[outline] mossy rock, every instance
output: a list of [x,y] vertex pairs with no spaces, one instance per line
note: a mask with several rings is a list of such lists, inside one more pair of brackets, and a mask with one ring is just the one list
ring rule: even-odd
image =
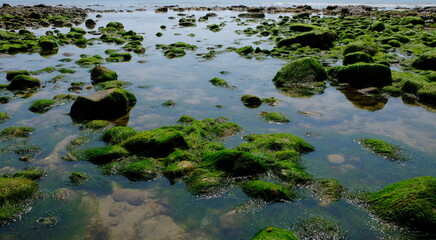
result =
[[114,29],[120,30],[124,29],[124,25],[120,22],[109,22],[106,26],[106,28],[111,28],[109,27],[116,28]]
[[10,137],[27,137],[35,131],[35,128],[29,127],[7,127],[0,132],[0,136],[9,138]]
[[299,240],[299,238],[291,231],[283,229],[272,227],[266,227],[257,233],[252,240]]
[[345,240],[350,238],[347,233],[337,222],[325,217],[317,216],[313,216],[315,217],[310,217],[306,219],[302,219],[297,222],[294,228],[299,236],[303,239],[326,239]]
[[385,24],[382,22],[379,21],[374,23],[370,26],[370,30],[380,32],[384,30],[385,30]]
[[11,81],[15,76],[20,75],[29,75],[29,72],[26,70],[17,70],[15,71],[7,71],[6,74],[6,79],[9,81]]
[[136,135],[137,133],[138,132],[134,129],[129,127],[120,126],[116,126],[109,129],[104,132],[102,136],[102,140],[111,145],[115,145],[120,143],[125,140]]
[[125,167],[121,170],[121,174],[126,177],[130,180],[135,181],[146,181],[155,179],[160,176],[160,170],[158,166],[152,160],[148,159],[143,159],[145,160],[141,160],[131,163]]
[[34,88],[39,88],[41,85],[40,80],[36,78],[21,74],[22,75],[17,75],[12,79],[10,83],[6,88],[9,90],[24,90]]
[[379,87],[379,88],[393,84],[392,83],[392,76],[390,68],[384,65],[380,64],[358,63],[350,65],[333,68],[329,70],[329,74],[334,78],[336,78],[339,82],[346,83],[353,87],[358,88]]
[[265,121],[277,123],[282,123],[282,124],[290,122],[289,118],[284,115],[284,114],[276,112],[265,112],[261,113],[262,120],[263,118]]
[[345,48],[344,47],[343,54],[344,56],[350,53],[357,52],[363,52],[368,54],[372,56],[374,56],[378,51],[377,47],[374,44],[366,42],[358,41],[354,42],[349,43]]
[[225,88],[231,88],[231,86],[223,79],[216,77],[208,81],[212,84],[212,85]]
[[175,48],[171,48],[169,49],[164,52],[164,56],[170,59],[180,57],[182,57],[187,54],[186,53],[184,50],[185,49]]
[[332,31],[328,30],[314,30],[316,31],[312,31],[299,34],[290,38],[284,39],[281,40],[277,42],[277,46],[278,48],[285,47],[289,47],[293,44],[297,44],[296,43],[313,48],[326,49],[330,49],[333,45],[333,43],[337,38],[336,34]]
[[364,148],[366,148],[375,153],[390,160],[396,161],[399,160],[407,160],[402,152],[401,147],[376,139],[362,138],[364,139],[358,139],[358,141],[362,144]]
[[33,102],[29,108],[30,111],[37,113],[44,113],[48,111],[56,105],[58,103],[54,100],[46,99],[40,99],[42,100],[37,100]]
[[294,23],[290,25],[289,24],[289,29],[293,31],[302,32],[308,32],[314,30],[321,29],[321,27],[315,25],[300,23]]
[[164,175],[170,179],[171,180],[173,180],[180,177],[186,176],[192,172],[196,167],[195,166],[192,162],[183,160],[185,161],[181,161],[170,164],[166,167],[165,167],[163,171]]
[[144,131],[139,133],[134,136],[129,138],[121,143],[121,147],[122,146],[132,153],[153,157],[166,157],[177,149],[188,149],[188,144],[182,134],[178,131],[174,129],[170,128],[161,128],[148,131]]
[[109,58],[105,59],[110,62],[117,62],[130,61],[132,59],[132,55],[131,54],[127,52],[119,53],[115,52],[117,53],[111,53],[109,56]]
[[253,181],[241,184],[241,187],[244,193],[246,193],[249,197],[254,198],[259,198],[265,201],[269,202],[292,201],[296,194],[290,189],[280,184],[256,180],[258,181]]
[[194,122],[195,120],[195,118],[191,116],[185,115],[184,115],[180,117],[178,121],[179,123],[186,124],[190,124]]
[[250,46],[245,46],[237,49],[236,52],[237,53],[240,55],[246,55],[250,54],[254,52],[254,48],[253,47],[249,45]]
[[221,171],[212,171],[200,168],[199,168],[192,171],[187,178],[186,183],[187,181],[187,187],[188,191],[195,195],[211,196],[219,194],[224,191],[225,187],[224,180],[225,173]]
[[422,85],[424,86],[417,91],[417,96],[418,96],[420,101],[436,105],[436,82],[431,82],[433,83],[429,83]]
[[110,120],[118,118],[125,115],[133,108],[136,103],[136,98],[133,94],[122,89],[116,88],[111,89],[98,91],[87,97],[79,96],[75,101],[72,106],[70,111],[70,115],[74,118],[85,119],[95,119]]
[[428,52],[420,56],[415,60],[412,63],[412,67],[423,70],[431,70],[436,71],[436,51],[430,51],[432,52]]
[[369,208],[378,216],[383,219],[400,225],[409,227],[413,229],[424,231],[432,234],[436,233],[434,226],[436,225],[436,214],[434,210],[436,207],[436,177],[424,176],[410,179],[389,185],[379,191],[368,194],[367,200],[369,204]]
[[368,54],[364,52],[354,52],[345,55],[343,61],[343,65],[348,65],[361,62],[366,63],[373,63],[374,61],[372,57]]
[[33,197],[38,191],[38,184],[34,181],[24,178],[0,178],[0,222],[5,223],[14,219],[19,214],[24,211],[25,207],[24,205],[25,201]]
[[[310,182],[314,179],[310,174],[305,171],[305,168],[297,161],[301,159],[291,152],[293,151],[288,151],[290,156],[287,160],[282,157],[277,157],[279,161],[279,159],[285,159],[271,164],[271,167],[274,174],[280,179],[291,185],[301,184],[305,184]],[[277,153],[281,154],[284,153],[283,151]]]
[[204,167],[214,168],[223,171],[232,176],[247,176],[254,175],[266,172],[267,168],[267,164],[259,157],[254,155],[247,152],[240,151],[234,150],[222,150],[205,156],[201,166]]
[[212,127],[211,132],[215,135],[219,137],[226,137],[234,135],[240,132],[243,129],[238,124],[231,122],[223,122],[225,123],[220,123]]
[[[50,66],[51,67],[45,67],[45,68],[30,72],[30,74],[31,74],[34,75],[38,75],[42,73],[50,73],[55,71],[56,70],[55,68]],[[30,75],[28,74],[26,74],[24,73],[26,75]],[[26,70],[25,72],[27,72]]]
[[94,67],[91,72],[91,81],[92,79],[94,83],[98,83],[102,82],[109,81],[117,80],[118,76],[116,72],[109,69],[109,68],[99,65],[98,65]]
[[97,89],[105,90],[115,88],[124,88],[130,85],[132,83],[119,80],[114,80],[112,81],[107,81],[98,83],[95,87]]
[[259,107],[262,103],[263,101],[259,97],[251,95],[243,95],[241,98],[241,102],[247,107],[251,108],[255,108]]
[[9,113],[0,112],[0,123],[2,123],[10,119],[11,118],[11,114]]
[[42,178],[42,177],[46,175],[46,174],[43,170],[33,169],[29,169],[27,170],[20,171],[18,172],[13,174],[12,177],[15,178],[26,178],[32,180],[38,180]]
[[89,181],[90,177],[85,173],[79,172],[72,172],[69,176],[69,178],[72,184],[75,185],[80,185],[85,183],[85,182]]
[[425,22],[421,17],[411,16],[407,16],[402,18],[401,19],[399,23],[401,25],[406,25],[410,24],[415,25],[424,25],[425,23]]
[[103,63],[103,58],[99,55],[95,55],[91,57],[84,57],[76,61],[76,63],[82,66],[85,66],[99,64]]
[[57,70],[59,71],[59,72],[63,74],[72,74],[76,73],[76,71],[72,69],[66,68],[61,68]]
[[39,39],[38,44],[38,46],[44,51],[57,49],[59,46],[55,39],[52,37],[43,36]]
[[127,150],[122,147],[118,146],[105,146],[107,147],[102,147],[92,148],[85,150],[83,154],[85,159],[95,164],[106,164],[111,162],[117,159],[119,159],[128,155],[129,153]]
[[326,72],[323,66],[316,60],[310,57],[306,57],[291,62],[287,64],[280,69],[272,80],[276,87],[296,87],[302,83],[313,83],[326,80],[327,76]]
[[78,96],[73,94],[58,94],[54,96],[53,99],[54,100],[58,102],[71,102],[77,99]]
[[278,133],[276,134],[251,134],[244,137],[247,142],[242,144],[237,147],[238,150],[251,152],[254,153],[271,153],[283,151],[295,151],[299,154],[312,151],[314,150],[314,147],[312,146],[303,139],[297,136],[291,134],[283,133]]
[[112,123],[112,122],[105,120],[93,120],[85,124],[85,128],[88,129],[96,130],[105,128],[111,125]]
[[345,190],[345,189],[339,182],[339,181],[332,179],[318,179],[314,184],[314,192],[323,203],[324,204],[330,204],[330,203],[338,201],[342,196]]

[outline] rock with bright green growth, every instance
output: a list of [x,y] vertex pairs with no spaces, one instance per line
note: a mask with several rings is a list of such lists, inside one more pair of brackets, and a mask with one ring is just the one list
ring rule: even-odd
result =
[[56,105],[58,103],[54,100],[48,99],[40,99],[42,100],[37,100],[33,102],[29,108],[29,110],[35,113],[44,113],[48,111]]
[[219,137],[226,137],[234,135],[240,132],[243,129],[238,124],[231,122],[222,122],[224,123],[217,124],[211,128],[210,132]]
[[314,187],[314,191],[317,196],[322,202],[323,206],[339,200],[342,196],[343,193],[345,189],[337,180],[331,179],[320,179],[315,182]]
[[95,119],[112,120],[121,117],[125,115],[133,108],[136,103],[136,98],[133,94],[122,89],[116,88],[111,89],[98,91],[87,97],[79,96],[75,101],[72,106],[70,111],[70,115],[74,118],[83,119]]
[[266,172],[267,168],[267,165],[263,159],[250,153],[241,151],[233,150],[222,150],[205,156],[202,163],[202,167],[214,168],[223,171],[232,176],[247,176],[254,175]]
[[9,81],[11,81],[15,76],[20,75],[29,75],[29,72],[26,70],[17,70],[15,71],[7,71],[6,74],[6,79]]
[[114,80],[112,81],[107,81],[98,83],[95,87],[97,89],[105,90],[113,88],[124,88],[130,85],[132,83],[119,80]]
[[249,197],[254,198],[259,198],[269,202],[291,201],[296,195],[292,190],[280,184],[272,183],[269,182],[256,180],[256,181],[247,182],[242,184],[241,187],[244,193],[246,193]]
[[39,39],[38,44],[38,46],[43,50],[53,50],[58,48],[59,46],[55,39],[52,37],[47,36],[43,36]]
[[131,54],[127,52],[121,52],[123,53],[114,52],[116,53],[111,53],[109,56],[109,58],[106,58],[106,61],[111,62],[121,62],[130,61],[132,59],[132,55]]
[[79,185],[83,184],[88,181],[90,177],[87,174],[79,172],[72,172],[69,177],[70,180],[73,185]]
[[267,227],[258,232],[252,240],[299,240],[299,238],[291,231],[283,229],[272,227]]
[[140,132],[134,136],[129,138],[121,143],[120,145],[126,149],[130,152],[136,154],[153,157],[166,157],[177,149],[188,149],[188,144],[183,135],[178,131],[172,128],[160,128],[152,130]]
[[84,158],[91,162],[95,164],[104,164],[112,162],[112,161],[126,156],[130,153],[127,150],[122,147],[118,146],[105,146],[107,147],[103,147],[91,148],[84,151]]
[[344,57],[343,61],[343,65],[348,65],[361,62],[366,63],[373,63],[374,61],[372,57],[368,54],[364,52],[351,52],[353,53],[346,54]]
[[372,56],[374,56],[378,51],[377,47],[372,43],[365,42],[359,41],[355,41],[357,42],[352,42],[350,43],[344,48],[343,53],[344,56],[350,53],[357,52],[363,52],[368,54]]
[[284,114],[276,112],[263,112],[261,115],[262,119],[263,119],[269,122],[280,123],[285,123],[290,122],[289,118],[287,118]]
[[127,139],[136,135],[137,133],[138,132],[134,129],[129,127],[120,126],[116,126],[109,129],[104,132],[102,136],[102,140],[111,145],[113,145],[118,144]]
[[42,170],[34,169],[29,169],[27,170],[20,171],[18,172],[13,174],[12,177],[15,178],[26,178],[32,180],[38,180],[42,178],[46,173]]
[[122,175],[126,176],[129,179],[133,181],[145,181],[152,180],[156,178],[160,175],[160,170],[158,166],[152,161],[148,159],[143,159],[145,160],[142,160],[131,163],[125,167],[121,170]]
[[2,123],[10,119],[11,118],[11,114],[2,112],[0,112],[0,123]]
[[0,136],[3,137],[27,137],[35,131],[35,128],[29,127],[9,127],[4,129],[0,132]]
[[337,39],[336,33],[332,31],[328,30],[315,30],[313,31],[301,33],[290,38],[280,40],[277,44],[278,48],[284,47],[288,47],[296,43],[313,48],[325,49],[329,49],[333,46],[333,42]]
[[327,76],[326,72],[323,66],[316,60],[310,57],[306,57],[291,62],[287,64],[280,69],[272,80],[276,87],[297,87],[302,84],[312,84],[317,82],[326,80]]
[[231,88],[231,86],[223,79],[216,77],[208,81],[212,84],[212,85],[225,88]]
[[116,30],[120,30],[124,29],[124,25],[120,22],[109,22],[106,26],[106,28],[112,27],[113,28],[118,29]]
[[85,124],[85,128],[87,129],[91,129],[96,130],[105,128],[112,124],[110,121],[104,120],[93,120]]
[[9,90],[24,90],[34,88],[39,88],[41,85],[40,80],[36,78],[28,76],[29,75],[20,74],[22,75],[17,75],[12,79],[10,83],[6,88]]
[[262,103],[263,101],[259,97],[251,95],[243,95],[241,98],[242,103],[247,107],[250,108],[255,108],[259,107]]
[[345,66],[341,66],[329,69],[329,74],[334,78],[336,78],[339,82],[346,83],[355,88],[381,87],[388,86],[392,84],[392,77],[390,68],[384,65],[380,64],[357,63],[351,65]]
[[431,176],[424,176],[410,179],[389,185],[379,191],[368,194],[367,199],[369,204],[369,208],[379,217],[383,219],[400,225],[409,227],[413,229],[424,231],[431,234],[435,234],[436,216],[435,210],[436,206],[436,178]]
[[91,57],[84,57],[76,61],[76,63],[82,66],[87,66],[92,65],[99,64],[103,63],[103,58],[99,55],[95,55]]
[[117,80],[118,75],[117,74],[115,71],[113,71],[106,67],[100,65],[96,65],[91,71],[91,79],[93,82],[94,83],[98,83],[102,82],[109,81]]
[[236,52],[237,53],[240,55],[246,55],[250,54],[254,52],[254,50],[252,46],[248,45],[249,46],[245,46],[237,49]]
[[24,211],[26,201],[34,196],[38,191],[38,184],[34,181],[24,178],[0,178],[0,222],[2,224],[15,219],[18,215]]
[[407,25],[409,24],[416,25],[420,24],[421,25],[425,24],[425,22],[421,17],[411,16],[405,16],[407,17],[403,17],[400,21],[399,24],[402,25]]
[[[303,139],[297,136],[291,134],[285,133],[279,133],[275,134],[251,134],[244,137],[247,142],[242,144],[237,147],[238,150],[250,152],[255,153],[266,153],[273,154],[285,151],[291,151],[295,152],[297,157],[303,153],[309,152],[314,150],[314,147],[308,143]],[[294,159],[287,159],[290,160],[296,160]]]
[[375,153],[390,160],[396,161],[397,160],[406,160],[406,159],[402,152],[401,147],[387,143],[381,140],[375,139],[364,138],[362,139],[358,139],[358,141],[362,144],[364,148],[366,148]]
[[195,195],[215,195],[221,193],[225,187],[224,178],[225,174],[221,171],[212,171],[200,168],[199,168],[192,171],[189,175],[186,181],[187,185],[188,191]]
[[412,62],[412,66],[417,69],[426,70],[431,70],[436,71],[436,51],[431,51],[426,53],[425,53]]
[[180,177],[185,176],[192,172],[195,168],[195,165],[190,161],[180,161],[168,165],[163,171],[164,175],[170,179],[171,180],[173,180]]
[[326,217],[316,216],[305,219],[299,220],[296,224],[296,233],[303,239],[326,239],[345,240],[350,238],[347,233],[337,222]]
[[424,86],[417,91],[417,96],[418,96],[420,101],[428,103],[435,104],[436,106],[436,82],[430,82],[432,83],[427,83],[423,85]]

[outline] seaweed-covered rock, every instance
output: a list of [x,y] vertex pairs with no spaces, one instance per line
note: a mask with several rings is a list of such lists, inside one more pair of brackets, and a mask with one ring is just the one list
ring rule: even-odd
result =
[[417,96],[418,96],[420,101],[436,105],[436,82],[432,82],[430,83],[424,84],[422,88],[420,88],[417,92]]
[[109,163],[114,160],[127,156],[129,153],[127,150],[122,147],[118,146],[105,146],[107,147],[102,147],[92,148],[85,150],[83,154],[85,159],[95,164],[105,164]]
[[21,75],[17,75],[11,80],[10,84],[6,87],[8,90],[23,90],[33,88],[39,88],[41,85],[40,80],[36,78],[28,76],[29,75],[19,74]]
[[130,61],[132,59],[132,55],[131,54],[127,52],[121,52],[123,53],[114,52],[116,53],[111,53],[109,56],[109,58],[106,58],[106,61],[111,62],[119,62]]
[[70,111],[70,115],[75,118],[86,119],[103,119],[108,120],[115,119],[122,116],[126,114],[133,108],[136,103],[136,98],[133,94],[122,89],[115,88],[111,89],[98,91],[87,97],[79,96],[75,101],[72,106]]
[[216,195],[220,193],[225,189],[225,185],[223,180],[225,174],[221,171],[212,171],[200,168],[199,168],[192,171],[189,175],[186,181],[187,185],[188,191],[195,195],[204,195],[209,196]]
[[27,137],[35,131],[35,128],[29,127],[7,127],[0,132],[0,137]]
[[32,180],[38,180],[42,178],[46,173],[42,170],[34,169],[28,169],[26,170],[20,171],[12,175],[13,178],[26,178]]
[[216,77],[208,81],[212,84],[212,85],[225,88],[231,88],[231,86],[223,79]]
[[29,75],[29,72],[26,70],[17,70],[15,71],[7,71],[6,74],[6,79],[9,81],[11,81],[15,76],[20,75]]
[[152,130],[140,132],[134,136],[129,138],[121,143],[121,147],[122,146],[132,153],[139,154],[152,157],[165,157],[177,149],[188,149],[188,144],[182,134],[178,131],[172,128],[161,128]]
[[96,130],[105,128],[112,124],[110,123],[112,122],[105,120],[93,120],[85,124],[85,128],[88,129]]
[[375,139],[364,138],[358,140],[363,146],[363,147],[368,149],[373,152],[383,157],[387,158],[391,160],[405,160],[405,157],[402,152],[401,147],[387,143],[381,140]]
[[366,63],[373,63],[374,61],[372,57],[368,54],[364,52],[353,52],[345,55],[344,54],[343,65],[348,65],[361,62]]
[[266,164],[263,159],[259,157],[246,152],[234,150],[223,150],[210,154],[204,157],[202,165],[204,167],[210,167],[218,169],[223,171],[233,176],[246,176],[253,175],[265,172],[267,168]]
[[314,185],[314,191],[317,196],[322,202],[323,206],[339,200],[342,196],[343,193],[345,189],[337,180],[331,179],[318,179]]
[[29,108],[30,111],[37,113],[44,113],[48,111],[58,103],[54,100],[48,99],[40,99],[42,100],[37,100],[33,102]]
[[284,115],[284,114],[276,112],[262,112],[261,115],[262,119],[263,119],[266,121],[276,123],[281,123],[281,124],[285,123],[290,122],[289,118]]
[[378,51],[377,47],[372,43],[365,42],[359,41],[355,41],[357,42],[352,42],[350,43],[344,48],[343,53],[344,56],[350,53],[357,52],[363,52],[368,54],[372,56],[376,54]]
[[299,236],[303,239],[326,239],[345,240],[349,238],[347,232],[335,221],[326,217],[316,216],[305,219],[302,219],[297,222],[294,228]]
[[33,197],[37,193],[38,189],[38,184],[34,181],[24,178],[0,178],[0,223],[4,223],[12,220],[19,214],[25,210],[24,202]]
[[109,144],[113,145],[118,144],[127,139],[130,137],[134,136],[138,133],[135,129],[128,127],[121,126],[117,126],[111,128],[104,132],[102,136],[102,140]]
[[76,63],[82,66],[86,66],[90,65],[101,64],[103,62],[103,58],[99,55],[95,55],[90,57],[87,56],[80,59],[76,61]]
[[289,24],[289,29],[293,31],[302,32],[307,32],[318,29],[321,29],[321,27],[315,25],[300,23],[294,23],[290,25]]
[[383,22],[377,22],[373,23],[370,27],[370,30],[375,31],[381,32],[381,31],[385,30],[385,26]]
[[106,28],[111,28],[109,27],[116,28],[114,29],[120,30],[124,29],[124,25],[120,22],[109,22],[106,26]]
[[2,123],[10,119],[11,118],[11,114],[9,113],[0,112],[0,123]]
[[303,83],[313,83],[326,80],[327,76],[326,72],[322,65],[316,60],[312,58],[306,57],[291,62],[287,64],[280,69],[272,80],[277,87],[290,87],[297,86]]
[[389,185],[379,191],[371,193],[368,196],[369,207],[376,215],[385,220],[414,229],[425,231],[434,234],[436,233],[434,226],[436,225],[436,215],[434,210],[436,205],[436,177],[424,176],[410,179]]
[[268,202],[285,201],[285,200],[290,201],[295,197],[295,193],[290,189],[280,184],[273,183],[262,181],[256,180],[258,181],[253,181],[245,183],[241,185],[242,190],[251,198],[259,198],[264,200]]
[[195,165],[192,162],[188,161],[180,161],[180,162],[169,164],[163,171],[164,175],[168,177],[171,180],[187,175],[195,169]]
[[94,83],[98,83],[102,82],[109,81],[117,80],[118,75],[117,74],[115,71],[113,71],[106,67],[99,65],[98,65],[94,67],[91,72],[91,81],[92,79]]
[[417,69],[426,70],[431,70],[436,71],[436,51],[430,51],[432,52],[428,52],[420,56],[415,60],[412,62],[412,66]]
[[53,50],[58,48],[59,46],[55,39],[53,37],[47,36],[43,36],[39,39],[38,44],[38,46],[43,50],[47,51],[48,50]]
[[240,54],[241,55],[247,55],[254,52],[254,50],[252,46],[248,45],[249,46],[246,46],[236,49],[236,53]]
[[241,98],[242,103],[247,107],[251,108],[255,108],[260,106],[261,105],[263,101],[259,97],[251,95],[243,95]]
[[252,240],[299,240],[299,238],[291,231],[283,229],[272,227],[266,227],[257,233]]
[[411,16],[407,16],[402,18],[401,19],[399,23],[401,25],[407,25],[409,24],[416,25],[420,24],[421,25],[425,24],[425,22],[421,17]]
[[79,172],[72,172],[69,177],[70,180],[73,185],[79,185],[83,184],[88,181],[90,177],[87,174]]
[[312,31],[299,34],[290,38],[279,40],[281,41],[277,42],[277,47],[281,48],[282,47],[288,47],[292,45],[297,43],[302,45],[305,46],[310,46],[311,48],[330,49],[333,45],[333,43],[337,38],[336,34],[332,31],[328,30],[316,30]]
[[392,77],[390,68],[384,65],[380,64],[357,63],[352,65],[337,67],[329,70],[329,74],[340,82],[347,83],[351,86],[357,88],[380,87],[388,86],[392,84]]
[[254,153],[277,153],[285,151],[293,151],[297,157],[301,154],[307,152],[313,151],[314,147],[312,146],[303,139],[297,136],[291,134],[283,133],[276,134],[251,134],[244,137],[247,142],[242,144],[237,147],[238,150],[251,152]]
[[121,170],[122,175],[126,176],[129,179],[133,181],[143,180],[146,181],[151,180],[157,178],[160,174],[159,168],[158,167],[153,161],[148,159],[143,159],[145,160],[142,160],[131,163],[125,167]]

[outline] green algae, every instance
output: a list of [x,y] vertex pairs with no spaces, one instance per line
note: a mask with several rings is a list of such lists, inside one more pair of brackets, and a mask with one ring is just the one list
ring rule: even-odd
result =
[[291,87],[304,83],[312,83],[326,80],[327,76],[326,71],[318,61],[312,58],[303,58],[290,62],[280,69],[272,80],[274,84],[278,87]]
[[109,68],[100,65],[96,65],[91,71],[91,81],[92,79],[94,83],[98,83],[102,82],[109,81],[117,80],[118,76],[116,72],[109,69]]
[[253,240],[299,240],[299,238],[291,231],[284,229],[277,228],[273,227],[266,227],[258,232],[252,239]]
[[390,160],[397,161],[401,161],[406,160],[406,159],[401,149],[401,147],[385,142],[381,140],[375,139],[364,138],[362,139],[358,139],[357,141],[362,144],[364,148],[366,148],[375,153],[381,156]]
[[3,137],[9,138],[16,137],[20,137],[22,138],[27,137],[35,131],[35,128],[29,127],[7,127],[0,132],[0,136]]
[[40,99],[42,100],[37,100],[33,102],[29,108],[30,111],[37,113],[44,113],[48,111],[56,105],[58,103],[54,100],[46,99]]
[[120,143],[127,139],[136,135],[137,131],[129,127],[117,126],[109,129],[104,132],[101,138],[102,140],[111,145],[115,145]]
[[11,81],[9,85],[8,84],[7,89],[12,91],[15,90],[24,90],[34,88],[39,88],[41,85],[40,80],[37,78],[31,77],[27,75],[21,74],[20,75],[16,75]]
[[434,213],[436,198],[436,177],[424,176],[405,180],[400,182],[389,185],[379,191],[368,194],[367,198],[370,210],[371,210],[378,216],[384,220],[415,229],[429,232],[434,234],[434,229],[433,227],[436,223],[435,213]]
[[259,198],[264,200],[268,202],[292,201],[296,195],[291,189],[280,184],[273,183],[262,181],[256,180],[258,181],[253,181],[241,184],[241,187],[244,193],[246,193],[249,197],[254,198]]
[[69,176],[69,178],[72,184],[75,185],[81,185],[87,182],[90,178],[86,173],[78,172],[72,172]]
[[95,164],[105,164],[120,158],[127,156],[129,153],[127,150],[122,147],[118,146],[114,145],[116,146],[111,146],[92,148],[85,150],[83,154],[85,159]]
[[341,66],[329,69],[329,75],[334,78],[343,83],[347,83],[351,86],[357,88],[378,87],[382,87],[387,86],[392,84],[392,76],[390,68],[384,65],[380,64],[358,63],[346,66]]
[[13,116],[9,113],[0,112],[0,123],[6,122],[8,120]]
[[227,88],[231,88],[231,86],[223,79],[216,77],[209,80],[209,82],[213,85],[219,87]]
[[121,169],[121,174],[129,179],[133,181],[145,181],[152,180],[156,178],[160,175],[160,170],[158,166],[153,161],[149,159],[143,159],[145,160],[141,160],[133,162]]
[[290,122],[289,118],[284,115],[284,114],[276,112],[264,112],[260,114],[263,120],[270,122],[279,123],[286,123]]
[[339,223],[329,218],[320,216],[315,216],[304,219],[299,220],[294,228],[296,233],[303,239],[327,239],[344,240],[349,238],[347,231],[342,228]]
[[85,128],[87,129],[96,130],[103,129],[111,125],[112,123],[112,122],[105,120],[93,120],[85,124]]

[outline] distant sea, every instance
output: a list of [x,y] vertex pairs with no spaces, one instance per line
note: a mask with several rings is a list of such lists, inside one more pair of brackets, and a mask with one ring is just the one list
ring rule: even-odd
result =
[[207,7],[216,6],[231,6],[235,5],[256,6],[262,6],[266,7],[271,6],[276,6],[289,7],[301,5],[309,5],[315,8],[324,8],[329,5],[337,5],[341,6],[348,5],[365,5],[389,9],[393,9],[399,7],[410,8],[430,6],[436,6],[436,0],[294,0],[290,1],[278,0],[252,0],[248,1],[240,0],[95,0],[97,1],[89,0],[4,0],[3,3],[7,3],[13,5],[34,5],[38,4],[53,5],[61,4],[65,6],[74,6],[84,8],[88,7],[96,9],[122,9],[135,7],[142,8],[170,5],[178,5],[182,7],[190,7],[203,6]]

